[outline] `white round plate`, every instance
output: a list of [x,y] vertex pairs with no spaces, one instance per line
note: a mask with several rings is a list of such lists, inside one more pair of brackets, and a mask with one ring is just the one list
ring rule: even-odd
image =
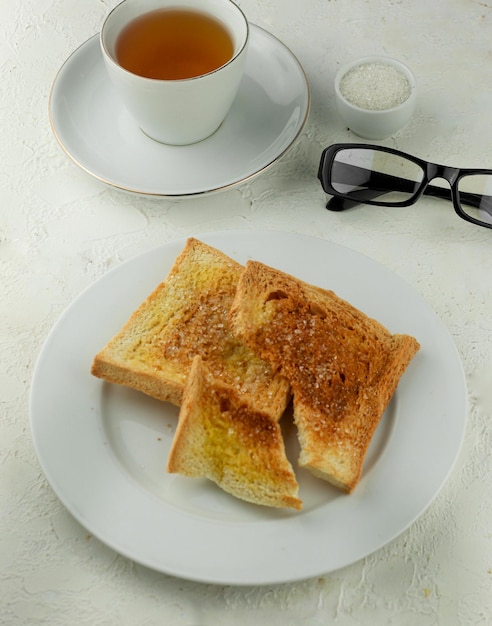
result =
[[206,140],[189,146],[171,146],[158,143],[144,134],[121,103],[107,76],[100,50],[98,35],[93,36],[73,53],[61,68],[52,87],[49,110],[52,129],[62,148],[81,168],[107,184],[130,191],[148,195],[169,196],[186,196],[222,190],[243,182],[260,173],[277,161],[292,145],[300,133],[308,117],[310,102],[309,86],[301,65],[288,48],[271,34],[257,26],[250,24],[250,41],[244,76],[238,94],[226,119],[216,133]]
[[444,484],[461,447],[466,418],[466,389],[461,363],[452,340],[432,309],[410,286],[381,265],[349,249],[321,239],[280,232],[234,231],[202,235],[201,239],[243,263],[252,257],[325,288],[332,289],[394,332],[409,333],[418,339],[422,347],[407,369],[371,443],[360,484],[349,496],[297,467],[296,429],[287,422],[285,430],[287,452],[297,473],[304,510],[297,512],[257,506],[232,498],[209,481],[166,474],[166,462],[177,420],[178,409],[129,389],[105,383],[89,374],[93,357],[120,328],[137,306],[164,278],[185,242],[179,239],[118,266],[86,290],[61,317],[47,339],[36,366],[31,393],[31,424],[34,443],[44,473],[62,502],[88,531],[118,552],[150,568],[187,579],[222,584],[270,584],[310,578],[346,566],[377,550],[407,528],[428,506]]

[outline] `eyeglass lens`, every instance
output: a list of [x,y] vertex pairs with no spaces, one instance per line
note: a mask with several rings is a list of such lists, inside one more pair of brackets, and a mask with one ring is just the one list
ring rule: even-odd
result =
[[459,202],[462,210],[468,215],[477,220],[484,222],[488,224],[492,224],[492,174],[470,174],[460,178],[457,186]]
[[412,161],[400,156],[371,149],[349,148],[340,150],[336,154],[332,165],[331,178],[331,185],[337,192],[362,201],[372,199],[391,204],[407,201],[416,193],[424,177],[424,172],[422,168]]

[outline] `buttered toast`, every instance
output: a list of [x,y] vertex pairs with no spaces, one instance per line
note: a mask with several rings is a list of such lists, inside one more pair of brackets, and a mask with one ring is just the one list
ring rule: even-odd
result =
[[178,425],[168,460],[167,471],[191,477],[202,477],[212,480],[225,491],[241,499],[260,505],[301,509],[302,503],[297,496],[298,486],[293,470],[285,454],[284,444],[279,424],[268,415],[249,406],[232,387],[212,378],[200,356],[195,356],[183,396]]
[[230,329],[228,315],[243,266],[216,249],[194,238],[189,238],[166,278],[138,308],[121,330],[94,358],[91,373],[109,382],[124,385],[145,393],[155,398],[180,405],[185,384],[195,355],[199,354],[214,377],[233,387],[258,410],[276,420],[280,418],[290,398],[289,384],[271,366],[237,338]]
[[282,272],[255,261],[248,261],[240,279],[230,315],[231,326],[237,337],[280,372],[292,384],[294,416],[301,448],[299,465],[348,492],[353,490],[360,478],[365,455],[374,432],[407,366],[419,348],[418,342],[408,335],[392,334],[383,326],[340,298],[335,293],[308,284]]

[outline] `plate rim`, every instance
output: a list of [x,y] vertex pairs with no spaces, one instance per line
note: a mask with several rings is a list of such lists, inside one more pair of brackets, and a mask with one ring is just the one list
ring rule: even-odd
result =
[[[456,377],[459,372],[458,385],[453,385],[454,390],[461,386],[461,396],[458,403],[463,412],[460,422],[455,425],[452,459],[441,472],[439,483],[413,517],[398,522],[398,532],[377,538],[368,551],[360,548],[357,558],[346,559],[342,558],[331,565],[302,565],[296,575],[296,566],[280,573],[274,569],[269,572],[248,571],[230,576],[218,575],[202,569],[193,571],[193,567],[161,564],[140,559],[137,551],[124,542],[109,538],[94,525],[94,520],[86,519],[82,511],[78,510],[50,476],[49,462],[36,435],[40,426],[36,413],[35,405],[41,371],[50,349],[51,342],[56,335],[62,321],[73,312],[84,298],[90,297],[91,291],[109,281],[119,273],[123,275],[126,269],[157,256],[179,251],[187,237],[175,239],[137,255],[113,268],[85,289],[64,311],[49,333],[37,360],[30,395],[30,420],[33,443],[41,466],[48,480],[59,499],[74,517],[93,534],[116,551],[143,565],[164,573],[199,582],[232,585],[259,585],[292,582],[331,572],[361,559],[378,550],[406,530],[431,504],[447,480],[457,460],[463,441],[467,417],[467,403],[466,384],[461,361],[452,337],[424,298],[405,281],[378,262],[348,247],[317,237],[279,231],[216,231],[194,236],[218,247],[222,240],[239,241],[239,249],[243,244],[241,240],[273,238],[281,239],[289,245],[302,241],[335,250],[344,256],[349,255],[367,266],[381,270],[384,275],[390,276],[412,294],[433,319],[454,359],[452,366]],[[267,535],[271,534],[266,525],[282,527],[287,525],[298,539],[303,540],[298,530],[292,531],[292,525],[302,518],[303,513],[280,520],[277,524],[258,522],[258,528]],[[323,510],[308,511],[299,526],[306,525],[304,531],[323,521]],[[365,489],[356,496],[348,496],[355,510],[363,508],[374,494]],[[197,526],[185,515],[177,514],[185,520],[183,528],[196,530]],[[244,533],[247,526],[239,524]],[[230,532],[235,536],[237,527]],[[210,526],[205,529],[213,533]]]
[[[94,169],[80,160],[61,137],[59,124],[57,124],[53,110],[57,92],[64,75],[77,57],[85,51],[99,39],[99,33],[94,34],[72,51],[59,68],[51,85],[48,102],[48,112],[51,129],[59,145],[71,161],[92,177],[109,186],[126,192],[143,196],[174,199],[196,197],[213,194],[237,187],[255,178],[276,164],[295,144],[305,127],[309,117],[311,106],[311,90],[307,74],[298,58],[287,45],[266,29],[253,23],[249,22],[252,35],[259,35],[265,36],[281,50],[297,68],[303,80],[304,112],[295,128],[295,132],[290,137],[288,143],[279,151],[273,151],[266,162],[257,169],[241,176],[230,182],[204,188],[197,190],[178,192],[154,191],[125,185],[115,180],[111,180],[111,176],[97,173]],[[190,146],[165,147],[180,149],[194,148]],[[204,144],[210,140],[205,140],[194,145]],[[98,60],[102,65],[102,56]]]

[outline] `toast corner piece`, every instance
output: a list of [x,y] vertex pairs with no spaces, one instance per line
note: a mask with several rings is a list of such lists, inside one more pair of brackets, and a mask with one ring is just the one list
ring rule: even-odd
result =
[[302,503],[298,496],[298,484],[292,468],[285,454],[284,444],[279,424],[269,416],[248,406],[238,396],[233,388],[214,379],[208,371],[200,356],[195,356],[183,396],[178,425],[167,463],[167,471],[191,477],[203,477],[213,481],[223,490],[238,498],[252,503],[271,507],[301,509]]
[[136,369],[117,359],[112,352],[114,345],[110,342],[106,347],[97,354],[94,358],[90,371],[92,375],[105,381],[111,383],[134,389],[161,401],[167,401],[175,405],[179,405],[181,401],[182,391],[182,385],[173,371],[173,376],[163,377],[156,376],[154,372]]
[[[360,398],[357,404],[358,414],[348,415],[342,419],[340,425],[342,433],[336,428],[331,427],[332,435],[327,439],[321,437],[323,444],[321,448],[316,425],[318,420],[313,416],[312,407],[296,406],[296,400],[294,395],[294,411],[301,451],[298,465],[308,470],[317,477],[327,481],[347,493],[351,493],[356,487],[362,475],[365,458],[373,436],[389,403],[395,392],[403,374],[420,347],[419,342],[411,336],[403,334],[395,334],[388,337],[387,356],[386,363],[379,376]],[[343,422],[348,420],[353,422],[346,427]],[[351,435],[347,437],[343,435],[346,430]]]
[[[166,302],[169,282],[174,281],[183,273],[186,277],[187,267],[193,260],[206,252],[208,247],[197,239],[189,237],[180,253],[176,258],[167,276],[137,308],[122,327],[94,357],[90,371],[92,375],[107,382],[124,386],[137,390],[161,401],[168,401],[176,405],[180,404],[186,377],[183,366],[180,362],[173,363],[154,354],[154,339],[157,335],[156,323],[163,325],[165,320],[173,316],[173,311]],[[156,367],[156,358],[159,362]]]
[[362,469],[362,465],[350,449],[341,449],[334,445],[326,447],[322,456],[310,453],[310,446],[300,434],[299,436],[301,451],[298,462],[300,467],[309,471],[312,475],[329,483],[348,494],[354,490],[360,480]]

